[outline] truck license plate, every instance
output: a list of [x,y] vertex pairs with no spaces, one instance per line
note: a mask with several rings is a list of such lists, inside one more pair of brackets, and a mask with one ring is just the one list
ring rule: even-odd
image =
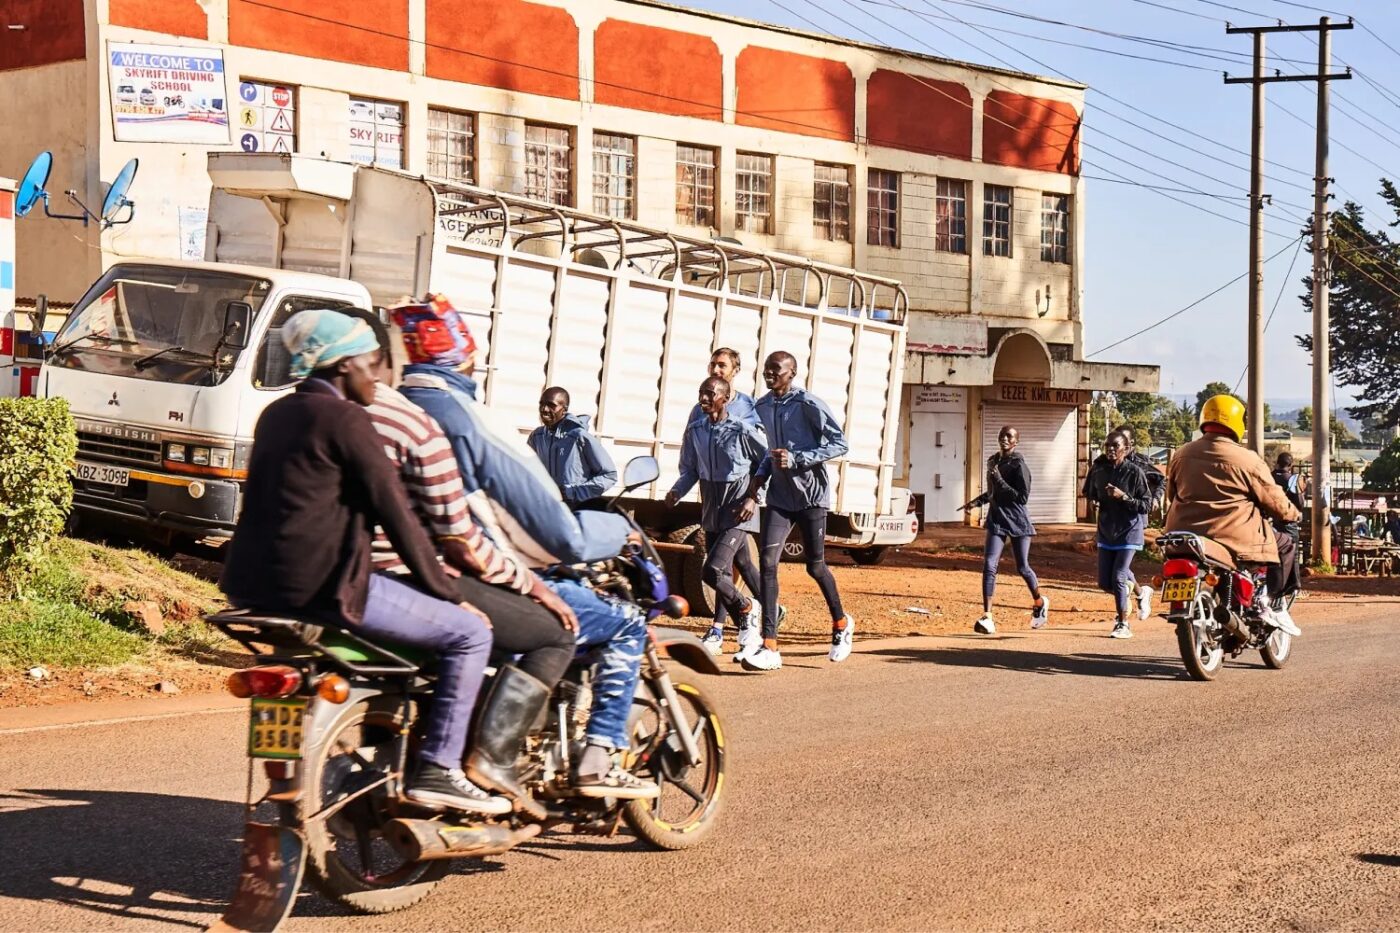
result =
[[877,520],[877,530],[891,532],[900,532],[905,530],[907,526],[907,519],[891,517],[882,517]]
[[78,480],[86,482],[93,482],[108,485],[124,487],[129,484],[130,473],[128,469],[105,464],[88,463],[79,461],[76,465],[76,475]]
[[301,755],[303,720],[307,702],[304,698],[277,699],[255,698],[251,700],[248,752],[250,758],[299,759]]
[[1164,582],[1162,601],[1169,603],[1185,603],[1194,600],[1197,593],[1198,580],[1194,578],[1169,579]]

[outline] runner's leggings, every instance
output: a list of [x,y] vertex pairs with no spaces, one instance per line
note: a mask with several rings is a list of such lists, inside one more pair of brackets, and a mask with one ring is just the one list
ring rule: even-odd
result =
[[[742,544],[735,551],[733,559],[733,569],[737,571],[749,593],[756,597],[762,592],[759,571],[753,561],[748,544],[747,534]],[[717,603],[714,619],[714,625],[722,629],[729,615],[725,602],[721,599]],[[742,620],[738,620],[735,625],[742,624]]]
[[1098,585],[1101,590],[1114,595],[1118,621],[1128,619],[1130,590],[1135,581],[1130,567],[1137,553],[1135,549],[1114,550],[1101,547],[1098,550]]
[[[990,611],[997,581],[998,567],[1006,542],[1008,538],[989,531],[986,537],[984,564],[982,581],[983,585],[984,611]],[[1031,540],[1030,536],[1009,538],[1014,555],[1018,572],[1025,581],[1033,598],[1039,599],[1038,579],[1029,562],[1029,555]]]
[[804,543],[807,572],[816,582],[827,604],[832,620],[842,619],[845,615],[835,581],[824,559],[824,543],[828,511],[819,507],[791,511],[770,506],[764,510],[761,523],[760,542],[761,601],[763,609],[763,639],[775,639],[777,635],[778,572],[783,546],[795,524]]
[[748,555],[749,533],[741,528],[732,528],[721,532],[714,533],[702,574],[703,581],[715,590],[717,597],[715,625],[722,628],[723,623],[722,608],[735,617],[737,625],[743,623],[745,608],[749,601],[734,585],[733,571],[738,553]]

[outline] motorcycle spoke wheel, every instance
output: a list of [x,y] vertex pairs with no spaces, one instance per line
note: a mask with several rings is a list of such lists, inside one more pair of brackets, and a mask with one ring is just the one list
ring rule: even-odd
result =
[[694,724],[692,732],[700,753],[700,761],[693,766],[683,752],[679,737],[670,732],[670,721],[649,710],[633,732],[652,752],[639,767],[639,775],[657,781],[661,795],[655,799],[628,801],[622,813],[629,826],[650,844],[662,849],[683,849],[698,844],[712,830],[720,809],[725,779],[725,745],[713,709],[699,689],[690,684],[676,683],[675,690],[687,720]]

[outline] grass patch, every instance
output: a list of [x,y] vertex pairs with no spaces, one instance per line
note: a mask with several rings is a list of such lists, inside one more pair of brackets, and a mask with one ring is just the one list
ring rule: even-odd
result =
[[[119,665],[161,651],[201,659],[215,657],[229,642],[202,622],[202,616],[221,602],[215,585],[177,570],[155,557],[138,549],[116,548],[79,540],[63,539],[55,542],[43,561],[18,585],[18,598],[0,603],[0,669],[21,669],[37,665],[48,667],[105,667]],[[159,624],[148,626],[143,618],[157,616]]]

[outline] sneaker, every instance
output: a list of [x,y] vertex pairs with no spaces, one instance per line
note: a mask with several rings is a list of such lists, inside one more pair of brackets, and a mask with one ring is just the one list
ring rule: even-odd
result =
[[773,671],[782,668],[782,660],[780,652],[760,645],[757,650],[745,656],[742,660],[742,665],[746,670],[755,671]]
[[406,792],[406,797],[414,802],[435,807],[444,807],[466,812],[493,815],[502,815],[510,812],[512,808],[510,801],[503,797],[491,795],[469,781],[461,769],[447,769],[432,763],[424,762]]
[[854,620],[848,613],[844,616],[846,624],[842,629],[833,627],[831,645],[829,653],[829,662],[839,662],[844,660],[851,654],[854,630]]
[[715,626],[710,628],[706,634],[702,639],[702,644],[706,651],[712,656],[718,657],[722,654],[723,636],[723,632],[721,628]]
[[1302,636],[1301,630],[1292,619],[1290,612],[1285,608],[1281,606],[1270,609],[1263,614],[1263,620],[1266,626],[1279,629],[1294,638]]
[[996,630],[996,626],[990,614],[986,614],[974,624],[974,632],[980,634],[995,634]]
[[660,787],[656,782],[646,781],[615,764],[606,774],[588,776],[578,775],[572,787],[577,795],[590,798],[639,799],[652,799],[660,796]]
[[1140,586],[1137,598],[1138,606],[1138,612],[1140,620],[1146,620],[1151,617],[1152,599],[1154,592],[1152,586]]
[[751,600],[751,606],[747,615],[739,622],[738,633],[738,641],[741,654],[750,650],[761,643],[762,609],[757,600]]
[[1048,597],[1042,596],[1041,601],[1041,605],[1033,608],[1031,620],[1031,629],[1039,629],[1045,626],[1048,622],[1048,614],[1050,610],[1050,602]]
[[780,604],[777,609],[777,624],[780,628],[788,614],[788,608],[784,605]]
[[1133,637],[1133,633],[1127,621],[1121,620],[1116,622],[1109,636],[1117,639],[1129,639]]

